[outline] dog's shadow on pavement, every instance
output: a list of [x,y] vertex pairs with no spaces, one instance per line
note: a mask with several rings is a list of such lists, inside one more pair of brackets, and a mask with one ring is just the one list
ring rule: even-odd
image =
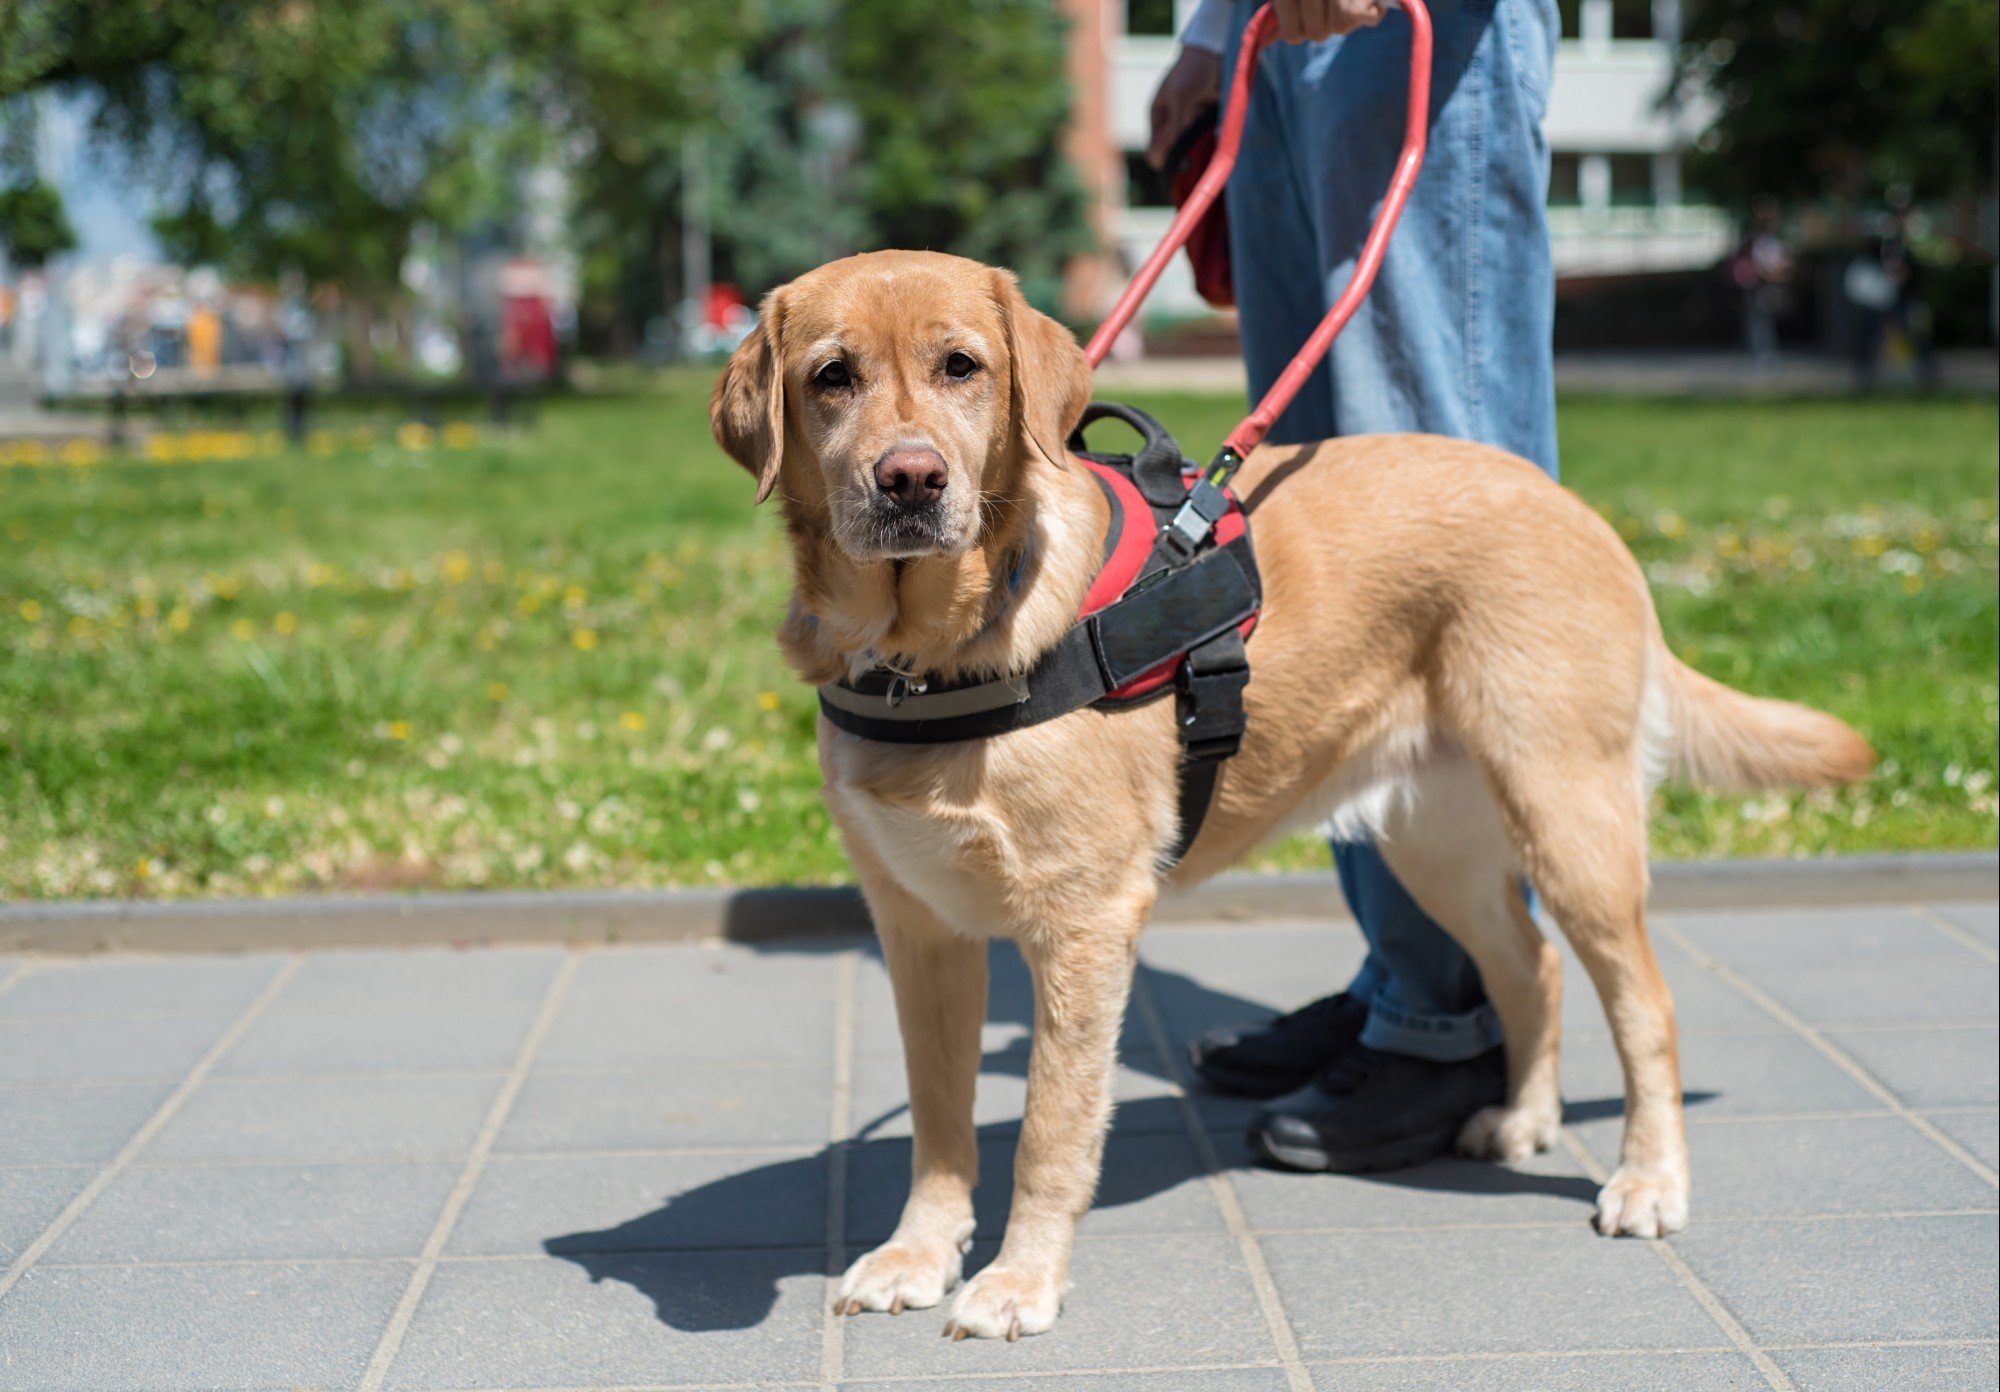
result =
[[[661,1207],[610,1228],[549,1237],[543,1249],[582,1267],[593,1280],[628,1283],[653,1301],[660,1321],[689,1333],[757,1327],[770,1315],[786,1277],[824,1275],[827,1261],[821,1230],[812,1224],[828,1188],[833,1146],[814,1153],[753,1166],[674,1195]],[[1203,1178],[1207,1172],[1194,1145],[1172,1143],[1187,1136],[1182,1100],[1152,1095],[1120,1104],[1093,1210],[1119,1209]],[[909,1140],[876,1134],[906,1110],[900,1106],[875,1118],[860,1118],[854,1138],[840,1146],[846,1183],[844,1233],[850,1257],[887,1238],[899,1212],[908,1176]],[[1361,1182],[1442,1193],[1551,1195],[1576,1201],[1580,1224],[1588,1215],[1597,1185],[1582,1176],[1540,1174],[1452,1158],[1397,1172],[1347,1177],[1296,1176],[1300,1184]],[[1144,964],[1141,982],[1178,1041],[1213,1025],[1268,1019],[1271,1008]],[[1012,1149],[1019,1123],[1010,1121],[978,1127],[982,1164],[976,1207],[978,1241],[999,1236],[1010,1194]],[[989,1011],[991,1022],[1029,1024],[1033,1002],[1024,977],[996,954]],[[982,1074],[1025,1077],[1029,1043],[1019,1036],[982,1057]],[[1214,1150],[1224,1170],[1254,1167],[1247,1146],[1211,1118]],[[1123,1064],[1173,1080],[1142,1032],[1128,1031]],[[1622,1116],[1621,1098],[1568,1103],[1566,1122]],[[1710,1094],[1689,1094],[1689,1104],[1707,1100]]]

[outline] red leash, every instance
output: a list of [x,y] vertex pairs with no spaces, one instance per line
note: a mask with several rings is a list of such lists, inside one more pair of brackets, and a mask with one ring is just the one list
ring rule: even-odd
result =
[[[1432,26],[1422,0],[1396,0],[1408,16],[1412,31],[1405,137],[1395,171],[1348,282],[1335,304],[1257,405],[1230,433],[1213,463],[1170,528],[1191,550],[1221,513],[1220,488],[1288,406],[1368,292],[1383,260],[1389,239],[1420,170],[1426,145],[1432,49]],[[1275,36],[1276,15],[1268,2],[1257,10],[1246,27],[1213,159],[1165,235],[1089,342],[1085,352],[1093,368],[1103,362],[1112,343],[1132,319],[1173,255],[1178,252],[1226,184],[1240,149],[1252,84],[1261,51]],[[1212,502],[1198,498],[1206,488],[1218,494]]]

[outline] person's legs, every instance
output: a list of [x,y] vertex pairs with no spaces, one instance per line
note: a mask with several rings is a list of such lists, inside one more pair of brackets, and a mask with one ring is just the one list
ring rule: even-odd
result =
[[[1540,130],[1554,39],[1553,16],[1537,0],[1444,0],[1431,8],[1436,32],[1431,133],[1424,167],[1373,289],[1328,356],[1336,434],[1418,430],[1480,440],[1519,454],[1556,473],[1552,353],[1553,278],[1544,208],[1548,155]],[[1346,283],[1400,149],[1410,27],[1398,12],[1378,27],[1308,52],[1299,76],[1309,117],[1302,158],[1319,175],[1311,187],[1326,302]],[[1498,1043],[1498,1030],[1470,960],[1411,900],[1371,845],[1335,847],[1344,889],[1372,948],[1357,990],[1372,1006],[1364,1044],[1439,1061],[1470,1058]]]
[[[1342,434],[1418,430],[1482,440],[1517,452],[1555,474],[1552,347],[1553,286],[1544,209],[1548,156],[1540,131],[1556,34],[1554,6],[1542,0],[1441,0],[1432,9],[1436,29],[1431,132],[1425,166],[1370,295],[1270,438],[1279,442]],[[1327,43],[1267,49],[1231,202],[1239,306],[1252,394],[1261,394],[1347,281],[1399,151],[1410,34],[1406,18],[1394,11],[1380,27]],[[1470,959],[1409,897],[1371,844],[1335,846],[1343,888],[1371,950],[1348,993],[1368,1007],[1361,1042],[1371,1049],[1444,1064],[1486,1055],[1499,1043],[1498,1027]],[[1311,288],[1303,287],[1300,264],[1310,258]]]

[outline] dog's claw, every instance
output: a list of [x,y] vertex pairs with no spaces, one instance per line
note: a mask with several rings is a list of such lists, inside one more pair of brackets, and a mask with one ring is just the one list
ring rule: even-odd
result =
[[1019,1318],[1016,1314],[1010,1321],[1006,1337],[1008,1342],[1017,1342],[1020,1336],[1021,1327]]
[[962,1341],[969,1337],[969,1330],[963,1327],[954,1326],[952,1332],[953,1341]]
[[904,1300],[902,1295],[898,1294],[894,1298],[887,1312],[893,1316],[901,1314],[904,1308]]

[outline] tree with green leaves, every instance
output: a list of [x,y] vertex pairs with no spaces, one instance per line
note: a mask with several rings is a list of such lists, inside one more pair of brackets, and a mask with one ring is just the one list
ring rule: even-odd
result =
[[1728,0],[1692,0],[1678,78],[1683,92],[1701,89],[1718,105],[1715,122],[1696,156],[1695,175],[1717,198],[1741,210],[1761,193],[1801,202],[1828,196],[1853,204],[1900,185],[1922,200],[1952,197],[1993,186],[1997,77],[2000,73],[2000,0]]
[[33,268],[42,266],[51,258],[77,246],[75,234],[67,218],[59,191],[45,182],[36,179],[10,187],[0,187],[0,245],[17,265]]

